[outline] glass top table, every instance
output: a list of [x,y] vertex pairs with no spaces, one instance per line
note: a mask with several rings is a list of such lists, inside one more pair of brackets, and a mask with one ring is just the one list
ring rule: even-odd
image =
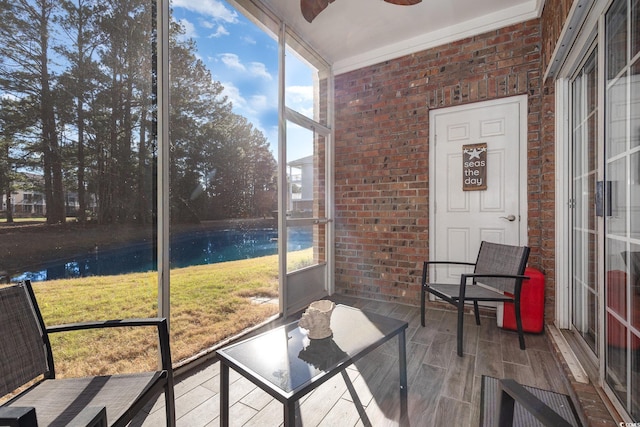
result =
[[406,415],[407,402],[406,353],[405,331],[408,326],[407,322],[337,304],[331,316],[331,327],[333,335],[328,338],[317,340],[308,339],[306,330],[299,327],[297,321],[274,329],[231,345],[217,351],[221,366],[220,384],[221,388],[221,425],[227,426],[229,421],[229,366],[284,404],[284,426],[293,426],[295,419],[295,403],[298,399],[311,391],[371,351],[392,338],[398,335],[399,347],[399,363],[401,410],[401,416]]

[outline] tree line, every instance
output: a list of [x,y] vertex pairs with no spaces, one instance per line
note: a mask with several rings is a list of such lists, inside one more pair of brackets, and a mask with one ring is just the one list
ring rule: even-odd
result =
[[[156,217],[156,177],[158,172],[157,97],[155,2],[148,0],[0,0],[0,189],[9,203],[21,171],[31,170],[42,176],[32,186],[45,195],[47,223],[63,223],[67,217],[65,196],[73,192],[78,199],[77,221],[84,222],[90,218],[100,223],[152,223]],[[198,57],[195,42],[184,37],[184,29],[172,21],[169,45],[170,69],[170,205],[172,222],[262,216],[274,209],[276,190],[276,163],[264,135],[244,117],[234,113],[220,82],[214,81],[210,71]]]

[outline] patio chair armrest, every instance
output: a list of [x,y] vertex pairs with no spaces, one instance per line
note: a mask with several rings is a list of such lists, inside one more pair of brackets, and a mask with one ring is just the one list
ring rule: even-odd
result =
[[134,318],[130,319],[116,319],[100,321],[92,321],[72,323],[56,325],[47,327],[47,331],[50,333],[62,332],[78,330],[117,327],[148,326],[156,326],[167,320],[164,318]]
[[480,278],[484,277],[501,278],[506,278],[519,279],[526,280],[531,278],[525,275],[514,275],[500,274],[478,273],[470,273],[468,274],[461,274],[461,282],[464,281],[465,283],[467,278]]
[[519,404],[545,426],[562,427],[571,427],[571,424],[563,418],[560,415],[517,382],[511,379],[500,380],[500,397],[498,401],[498,407],[499,425],[513,425],[514,407],[515,401]]
[[120,319],[101,321],[82,322],[58,325],[47,327],[47,332],[52,333],[105,328],[123,327],[156,326],[158,334],[163,369],[171,371],[171,359],[169,341],[168,325],[166,318],[137,318],[133,319]]
[[34,407],[22,407],[4,406],[0,408],[0,425],[12,427],[37,427],[37,421]]
[[[483,278],[499,278],[522,279],[529,279],[529,276],[521,275],[494,274],[482,273],[470,273],[468,274],[462,274],[460,278],[460,293],[461,301],[463,300],[466,293],[467,281],[468,278],[474,278],[472,279]],[[522,280],[516,282],[515,293],[516,295],[520,295],[521,289]]]
[[441,264],[462,265],[473,266],[476,264],[471,262],[455,261],[439,261],[435,260],[433,261],[425,261],[424,263],[427,265]]

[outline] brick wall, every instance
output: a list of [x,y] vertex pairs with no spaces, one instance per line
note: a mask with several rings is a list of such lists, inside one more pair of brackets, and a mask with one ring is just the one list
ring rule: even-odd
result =
[[[555,282],[556,277],[555,272],[555,155],[555,81],[551,78],[543,82],[542,97],[541,151],[545,154],[541,160],[540,171],[543,177],[543,186],[539,194],[540,218],[541,225],[540,232],[540,238],[542,245],[540,249],[541,269],[545,274],[547,282],[545,297],[545,317],[547,321],[555,318],[555,303],[556,299]],[[543,77],[550,62],[565,21],[568,15],[573,0],[547,0],[540,20],[541,24],[542,43],[541,72]],[[551,282],[555,286],[549,286]]]
[[[428,258],[429,220],[428,168],[429,144],[429,110],[523,94],[528,94],[528,173],[529,243],[532,249],[529,265],[544,270],[547,260],[541,256],[543,247],[553,247],[553,241],[543,242],[549,219],[553,219],[553,205],[548,205],[544,192],[553,190],[554,180],[547,172],[553,171],[553,150],[548,153],[542,137],[550,112],[543,110],[541,63],[541,38],[540,19],[525,22],[340,75],[336,77],[335,131],[336,147],[336,289],[338,293],[418,305],[421,261]],[[554,286],[553,280],[546,280],[547,290]]]
[[542,46],[542,67],[543,73],[550,62],[563,27],[572,5],[573,0],[546,0],[541,19],[541,31],[543,43]]

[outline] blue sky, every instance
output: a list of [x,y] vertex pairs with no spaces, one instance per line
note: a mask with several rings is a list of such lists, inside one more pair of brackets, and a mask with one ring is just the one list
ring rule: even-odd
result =
[[[267,137],[273,153],[277,158],[278,94],[278,43],[223,0],[172,0],[173,19],[182,24],[186,31],[186,36],[194,39],[198,49],[198,54],[211,72],[214,79],[221,82],[225,89],[224,93],[232,103],[234,112],[245,117]],[[291,55],[287,55],[287,77],[286,102],[287,106],[307,115],[313,104],[313,93],[311,75],[308,69]],[[288,153],[288,158],[293,159],[311,154],[303,151]]]

